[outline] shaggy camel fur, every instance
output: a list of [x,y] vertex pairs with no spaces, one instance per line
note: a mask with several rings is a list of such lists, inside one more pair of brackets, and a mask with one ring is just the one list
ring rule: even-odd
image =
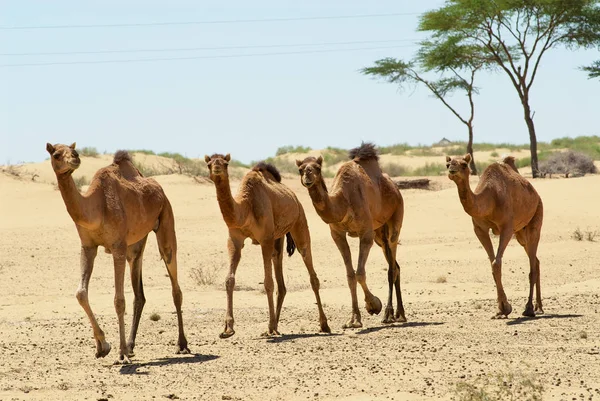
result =
[[[470,171],[468,167],[471,160],[470,153],[462,157],[446,158],[449,178],[456,183],[461,203],[465,211],[471,216],[475,233],[486,251],[492,266],[492,271],[497,290],[498,311],[494,318],[506,317],[513,311],[504,291],[501,279],[502,256],[514,232],[518,242],[523,246],[528,256],[530,264],[529,280],[530,284],[529,298],[523,316],[535,316],[535,312],[543,314],[540,284],[540,263],[536,256],[543,219],[543,205],[541,199],[529,181],[519,174],[512,156],[504,158],[503,163],[494,163],[485,169],[474,192],[470,189],[469,180]],[[499,235],[499,243],[496,255],[489,234],[490,228],[495,235]],[[535,311],[532,302],[534,286],[536,287],[536,300]]]
[[[246,238],[251,238],[252,242],[261,246],[264,266],[264,286],[267,296],[269,311],[269,321],[268,330],[264,335],[279,335],[278,323],[283,302],[286,292],[282,267],[284,236],[287,236],[287,252],[290,257],[297,246],[310,275],[310,282],[316,298],[319,314],[320,328],[322,332],[331,333],[322,306],[319,293],[319,281],[313,266],[308,225],[302,206],[292,191],[281,183],[281,176],[274,166],[264,163],[257,164],[241,181],[237,197],[233,197],[231,192],[228,171],[230,155],[204,156],[209,169],[210,178],[215,184],[218,202],[225,222],[229,230],[228,247],[230,262],[229,271],[226,281],[227,307],[224,331],[220,334],[220,338],[227,338],[235,334],[233,312],[233,293],[235,285],[235,273],[241,258],[241,252]],[[274,311],[273,292],[274,287],[272,273],[273,268],[277,284],[277,305]]]
[[[321,173],[323,158],[308,157],[302,161],[297,160],[302,185],[307,188],[315,209],[324,222],[330,225],[331,235],[343,258],[352,299],[352,316],[343,328],[355,328],[362,327],[361,315],[358,306],[356,286],[358,280],[364,292],[367,311],[371,314],[378,314],[382,307],[380,300],[369,291],[366,282],[365,265],[374,240],[381,248],[388,263],[388,282],[389,288],[387,304],[383,323],[406,322],[400,287],[400,268],[396,260],[396,252],[403,219],[403,198],[393,181],[381,171],[376,150],[373,144],[364,143],[358,148],[352,149],[349,154],[351,160],[342,165],[335,176],[331,192],[329,193]],[[358,265],[355,273],[352,263],[351,254],[346,235],[360,238]],[[396,290],[397,308],[395,316],[392,301],[394,285]]]
[[[103,246],[107,252],[113,255],[115,275],[115,294],[114,303],[119,322],[120,350],[118,363],[130,363],[140,318],[145,301],[142,282],[142,257],[149,231],[155,231],[161,256],[166,265],[172,286],[172,293],[177,313],[179,334],[177,353],[189,353],[183,326],[181,307],[182,295],[177,278],[177,247],[172,208],[160,185],[152,178],[144,178],[134,166],[127,152],[119,151],[115,155],[113,164],[97,171],[92,180],[85,195],[80,194],[71,175],[80,166],[80,159],[74,144],[68,146],[60,144],[52,145],[48,143],[45,147],[51,156],[50,160],[57,179],[59,188],[69,214],[75,223],[81,242],[81,280],[76,296],[91,322],[97,348],[96,357],[106,357],[111,348],[90,307],[88,299],[88,287],[98,246]],[[125,311],[124,280],[126,260],[130,266],[134,298],[133,320],[129,340],[125,341],[124,315]]]

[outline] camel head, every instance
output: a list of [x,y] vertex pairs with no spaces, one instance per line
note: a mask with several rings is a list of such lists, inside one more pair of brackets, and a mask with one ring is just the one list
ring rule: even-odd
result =
[[231,159],[230,154],[223,155],[221,154],[214,154],[211,156],[205,155],[205,161],[209,169],[210,177],[214,182],[217,177],[228,176],[228,165]]
[[448,170],[448,177],[455,182],[460,179],[464,179],[468,180],[470,173],[469,163],[470,163],[472,158],[470,154],[466,154],[463,156],[459,156],[452,158],[446,155],[446,166]]
[[313,157],[308,157],[301,161],[296,159],[296,165],[298,166],[302,185],[307,188],[311,188],[315,183],[322,181],[322,177],[321,172],[323,160],[322,155],[317,158]]
[[74,143],[69,146],[61,144],[52,145],[47,142],[46,148],[51,157],[50,159],[53,169],[57,175],[69,174],[76,170],[80,165],[81,162],[78,153],[75,149],[77,143]]

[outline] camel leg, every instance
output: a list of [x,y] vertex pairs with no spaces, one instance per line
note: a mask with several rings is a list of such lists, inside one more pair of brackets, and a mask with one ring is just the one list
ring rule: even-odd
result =
[[124,285],[124,277],[126,265],[126,246],[122,245],[118,246],[114,246],[111,250],[113,255],[114,269],[115,291],[114,303],[115,309],[118,319],[119,330],[120,348],[119,359],[114,363],[121,364],[129,364],[131,362],[128,356],[126,340],[125,339],[125,325],[124,320],[125,308]]
[[280,238],[274,241],[274,251],[272,257],[272,261],[274,269],[277,286],[277,303],[276,308],[275,319],[278,323],[282,307],[285,296],[287,291],[285,285],[283,274],[283,265],[282,267],[283,252],[284,238]]
[[500,244],[498,251],[500,259],[495,256],[493,246],[489,234],[489,228],[484,228],[479,226],[473,222],[474,231],[485,250],[491,263],[493,276],[496,284],[497,292],[497,299],[499,311],[493,318],[500,318],[511,313],[512,309],[511,305],[508,302],[501,283],[501,257],[513,233],[508,233],[508,235],[504,235],[505,242],[504,247],[502,247],[503,235],[500,236]]
[[109,354],[111,347],[109,343],[105,341],[105,335],[103,331],[99,326],[89,304],[88,291],[90,278],[93,270],[94,260],[97,254],[97,246],[86,247],[82,245],[81,250],[80,262],[81,274],[81,280],[78,288],[76,292],[76,297],[79,303],[82,307],[90,320],[92,327],[97,349],[95,354],[96,358],[104,357]]
[[386,324],[394,322],[394,311],[392,299],[393,292],[394,286],[394,264],[390,263],[390,254],[387,239],[384,237],[387,236],[387,227],[384,229],[383,227],[375,231],[375,241],[378,246],[380,246],[388,263],[388,296],[384,316],[381,322]]
[[274,240],[261,240],[261,245],[264,267],[264,286],[268,301],[269,315],[269,321],[268,330],[262,335],[265,336],[281,335],[277,330],[278,322],[276,317],[273,299],[273,294],[274,286],[272,274],[273,269],[271,260],[274,250]]
[[178,282],[177,259],[177,243],[174,225],[174,216],[170,204],[168,203],[164,206],[163,211],[159,217],[159,225],[156,234],[159,250],[161,257],[165,264],[171,283],[173,300],[175,305],[178,322],[178,343],[177,354],[189,354],[190,352],[184,332],[182,313],[182,292]]
[[311,286],[315,296],[319,315],[320,331],[326,333],[331,333],[322,305],[319,292],[320,286],[319,280],[313,265],[311,249],[310,236],[305,217],[297,223],[291,232],[293,238],[298,250],[302,257],[309,274]]
[[[517,239],[521,245],[523,245],[528,256],[530,264],[530,269],[529,278],[530,286],[528,299],[523,316],[534,317],[537,310],[543,311],[541,304],[541,291],[539,285],[540,280],[539,275],[539,261],[536,255],[539,242],[540,232],[539,227],[536,225],[537,221],[535,215],[529,225],[517,233]],[[533,298],[534,287],[536,287],[536,307],[534,311]]]
[[141,314],[146,301],[143,290],[142,275],[142,260],[146,242],[148,236],[146,236],[137,243],[132,245],[127,248],[127,260],[130,266],[131,281],[134,294],[134,299],[133,316],[129,339],[127,343],[127,355],[130,357],[134,356],[135,339],[139,325]]
[[358,306],[357,293],[356,289],[357,283],[355,272],[352,263],[350,249],[346,237],[346,233],[331,230],[331,235],[343,258],[346,269],[348,285],[351,293],[352,305],[352,314],[351,318],[347,323],[343,325],[343,328],[358,328],[362,327],[361,316]]
[[244,238],[235,236],[231,232],[227,244],[230,262],[228,274],[226,280],[227,304],[227,308],[225,322],[225,330],[220,334],[220,338],[227,338],[233,336],[235,333],[234,329],[233,306],[233,293],[235,286],[235,276],[237,268],[241,258],[241,251],[244,245]]
[[365,306],[369,314],[379,314],[382,308],[382,304],[378,297],[371,293],[366,282],[366,262],[374,240],[374,233],[372,230],[365,233],[360,236],[360,241],[358,262],[358,266],[356,272],[356,278],[363,290],[365,297]]
[[502,318],[507,317],[512,311],[512,307],[508,301],[504,291],[501,279],[502,261],[503,254],[513,234],[511,225],[509,223],[508,228],[503,229],[500,234],[499,244],[497,253],[492,265],[492,270],[497,290],[498,313],[492,318]]

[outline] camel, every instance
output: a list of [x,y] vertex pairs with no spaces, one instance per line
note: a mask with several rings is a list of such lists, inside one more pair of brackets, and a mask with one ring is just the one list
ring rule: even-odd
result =
[[[382,308],[381,300],[371,293],[367,285],[365,266],[373,241],[382,248],[388,264],[388,298],[383,323],[406,322],[400,287],[400,268],[396,260],[397,247],[404,214],[403,198],[393,181],[381,171],[375,146],[370,143],[364,143],[359,147],[351,150],[348,155],[351,160],[341,165],[334,179],[330,193],[320,172],[323,166],[323,157],[307,157],[303,161],[297,160],[302,185],[307,188],[316,211],[323,221],[329,225],[332,237],[342,256],[346,269],[348,284],[352,299],[352,316],[343,328],[362,328],[361,315],[358,306],[356,287],[359,282],[365,295],[366,309],[370,314],[379,314]],[[360,238],[360,244],[357,271],[353,268],[351,254],[346,235]],[[395,316],[392,301],[392,295],[395,286],[398,307]]]
[[[52,145],[47,143],[46,148],[51,157],[51,164],[57,178],[58,186],[69,214],[75,223],[81,242],[81,280],[75,296],[91,321],[96,345],[96,358],[108,356],[111,348],[90,307],[88,297],[88,287],[98,246],[103,246],[106,252],[113,255],[115,275],[115,294],[114,303],[119,322],[120,352],[117,363],[126,364],[131,362],[140,318],[145,302],[142,280],[142,258],[149,231],[155,231],[161,256],[165,264],[172,284],[172,293],[177,313],[179,335],[177,354],[190,353],[184,333],[181,307],[182,296],[177,277],[177,247],[172,208],[161,186],[153,179],[143,177],[133,164],[130,155],[125,151],[117,151],[112,165],[97,170],[86,193],[82,196],[76,187],[72,175],[81,162],[74,143],[69,146],[61,144]],[[129,339],[125,341],[124,315],[125,311],[124,280],[126,260],[129,264],[134,295],[133,319]]]
[[[269,311],[269,319],[268,330],[262,335],[267,336],[279,335],[278,324],[281,310],[286,292],[282,267],[284,235],[287,239],[287,252],[290,257],[297,246],[309,273],[311,286],[317,302],[321,332],[331,333],[323,310],[319,293],[319,281],[313,266],[309,229],[302,206],[293,192],[281,182],[281,175],[273,165],[261,162],[245,175],[241,183],[236,198],[232,196],[229,180],[228,165],[231,159],[230,155],[215,154],[204,158],[210,171],[209,177],[215,184],[218,202],[224,220],[229,230],[229,235],[227,244],[230,262],[228,275],[226,280],[227,306],[224,331],[220,334],[220,338],[228,338],[235,334],[233,312],[233,293],[235,285],[235,277],[245,239],[250,238],[253,244],[261,245],[264,268],[264,286],[267,296]],[[271,270],[274,270],[277,284],[277,305],[274,311],[273,296],[274,287]]]
[[[512,155],[505,157],[502,162],[489,165],[479,178],[479,182],[474,192],[470,188],[469,179],[470,171],[468,166],[471,160],[471,154],[454,158],[446,157],[449,178],[456,183],[460,200],[466,213],[471,216],[475,233],[487,253],[491,265],[497,291],[498,312],[492,318],[506,318],[512,311],[512,307],[508,301],[501,280],[502,258],[505,250],[513,234],[526,251],[530,264],[529,282],[530,286],[529,296],[523,315],[533,317],[537,313],[543,314],[540,284],[540,263],[536,256],[543,219],[543,205],[540,197],[530,182],[519,174]],[[499,235],[499,243],[496,255],[489,234],[490,228],[495,235]],[[536,287],[536,299],[535,310],[532,302],[534,286]]]

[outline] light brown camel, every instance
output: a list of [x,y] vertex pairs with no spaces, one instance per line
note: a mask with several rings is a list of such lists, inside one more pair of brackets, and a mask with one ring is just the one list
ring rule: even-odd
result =
[[[281,183],[281,176],[274,166],[261,162],[247,173],[240,184],[237,196],[233,198],[230,187],[228,169],[230,155],[204,156],[209,169],[210,178],[215,184],[218,202],[225,222],[229,230],[228,247],[230,262],[229,271],[226,281],[227,307],[224,331],[220,335],[221,339],[234,335],[233,298],[236,270],[241,258],[241,252],[246,238],[251,238],[252,242],[261,246],[264,266],[264,286],[267,296],[269,311],[269,321],[268,330],[264,335],[279,335],[278,323],[283,302],[286,292],[282,267],[284,236],[287,236],[287,252],[291,257],[296,245],[310,274],[310,282],[317,302],[321,332],[331,333],[322,306],[319,293],[319,281],[313,266],[308,225],[302,206],[293,192],[286,186]],[[277,284],[277,305],[274,311],[273,292],[274,287],[272,273],[273,268]]]
[[[400,268],[396,260],[396,252],[404,214],[403,198],[393,181],[381,171],[375,146],[369,143],[364,143],[359,147],[349,151],[350,160],[340,167],[334,179],[330,194],[321,173],[323,158],[308,157],[302,161],[297,160],[302,185],[307,188],[315,209],[324,222],[329,224],[331,235],[343,258],[352,299],[352,316],[343,328],[355,328],[362,327],[361,315],[358,306],[356,286],[358,280],[364,292],[367,311],[371,314],[378,314],[382,308],[380,300],[367,288],[365,266],[373,240],[381,247],[388,263],[388,299],[383,323],[406,322],[400,287]],[[346,235],[360,238],[358,265],[355,273],[352,263],[351,254]],[[394,286],[396,290],[397,308],[395,316],[393,311],[392,297]]]
[[[75,223],[81,242],[81,280],[76,296],[91,322],[97,349],[95,357],[106,357],[111,348],[90,307],[88,299],[88,287],[98,246],[103,246],[106,252],[113,255],[115,275],[115,294],[114,303],[119,322],[120,350],[118,363],[129,363],[134,349],[137,330],[145,300],[142,282],[142,258],[148,234],[151,230],[156,233],[160,254],[166,265],[172,287],[172,293],[177,313],[179,334],[177,353],[189,353],[183,326],[181,307],[182,295],[177,278],[177,247],[172,208],[161,186],[153,179],[143,177],[134,165],[128,153],[124,151],[116,152],[112,165],[99,169],[94,176],[85,195],[80,194],[71,175],[81,164],[74,142],[71,146],[47,143],[46,148],[51,156],[50,160],[57,179],[59,188],[69,214]],[[126,260],[130,266],[134,298],[133,318],[129,341],[125,341],[124,315],[125,311],[124,280]]]
[[[495,163],[487,167],[480,177],[479,182],[474,192],[470,188],[469,179],[470,171],[468,166],[471,160],[470,153],[462,157],[446,158],[449,178],[456,183],[460,200],[465,211],[471,216],[475,233],[487,253],[491,264],[497,292],[498,311],[494,318],[506,317],[513,311],[504,291],[501,279],[502,256],[514,232],[518,242],[523,246],[528,256],[530,264],[529,280],[530,284],[529,298],[523,316],[535,316],[535,312],[543,314],[540,284],[540,264],[536,256],[543,219],[543,205],[541,199],[529,181],[519,174],[512,156],[505,157],[502,163]],[[499,243],[496,255],[489,234],[490,228],[495,235],[499,235]],[[535,311],[532,302],[534,286],[536,287],[536,300]]]

